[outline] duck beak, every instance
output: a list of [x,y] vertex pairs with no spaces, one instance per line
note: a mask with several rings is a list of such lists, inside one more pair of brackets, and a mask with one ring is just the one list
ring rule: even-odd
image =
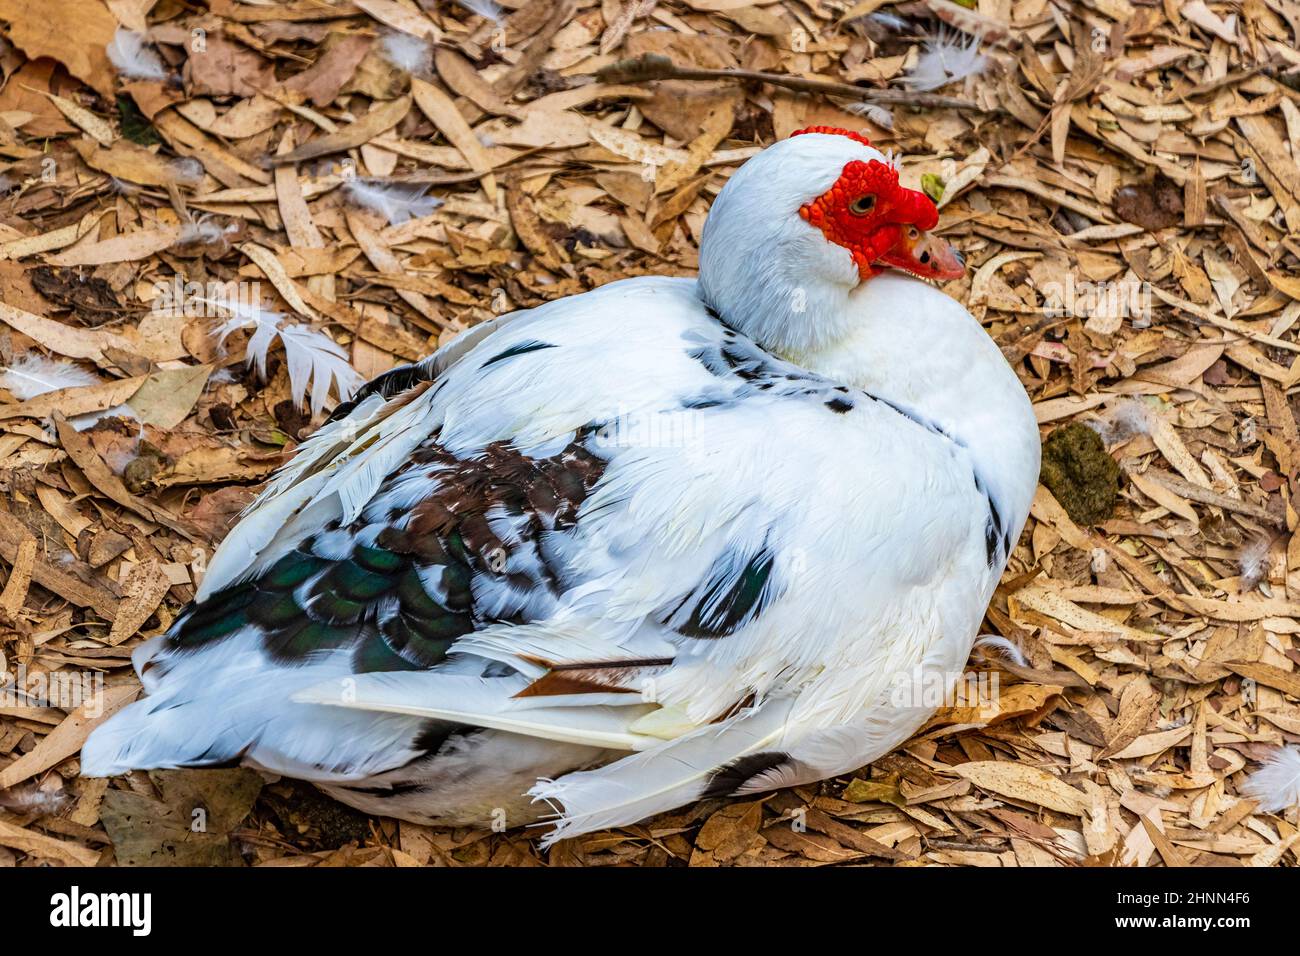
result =
[[882,265],[901,270],[921,278],[937,280],[949,280],[961,277],[965,272],[964,260],[960,253],[948,243],[932,233],[905,227],[900,230],[898,241],[877,262]]

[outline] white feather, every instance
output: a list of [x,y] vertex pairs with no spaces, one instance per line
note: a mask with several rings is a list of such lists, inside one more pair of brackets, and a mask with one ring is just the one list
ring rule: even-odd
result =
[[1004,637],[993,635],[985,635],[976,640],[974,647],[979,648],[987,648],[999,651],[1009,660],[1013,663],[1023,667],[1029,666],[1021,649],[1008,639]]
[[1242,794],[1258,802],[1264,812],[1280,812],[1300,804],[1300,747],[1281,747],[1265,760],[1261,768],[1253,772],[1242,787]]
[[927,38],[924,49],[914,66],[903,79],[904,84],[917,91],[929,91],[979,75],[987,66],[988,60],[979,50],[979,41],[977,37],[964,38],[958,33],[942,30],[937,35]]
[[[71,362],[46,358],[32,351],[0,372],[0,387],[7,388],[18,400],[25,401],[56,390],[86,387],[101,384],[101,380],[94,374]],[[103,418],[112,417],[136,418],[136,412],[128,405],[122,404],[105,410],[70,416],[69,421],[78,432],[87,429]]]
[[503,24],[504,16],[502,8],[493,0],[457,0],[460,6],[473,13],[499,26]]
[[530,699],[516,700],[513,696],[525,687],[528,681],[511,678],[486,678],[439,674],[435,671],[368,674],[328,681],[292,695],[294,703],[316,704],[431,718],[508,731],[545,739],[620,750],[637,750],[660,744],[661,740],[629,731],[629,725],[655,707],[641,704],[638,695],[623,695],[635,704],[629,707],[596,705],[529,707]]
[[1114,445],[1139,435],[1149,434],[1152,426],[1152,411],[1146,403],[1138,399],[1128,399],[1117,404],[1103,417],[1086,420],[1084,424],[1096,432],[1107,446]]
[[201,245],[217,251],[223,251],[229,248],[230,238],[241,230],[238,223],[232,222],[224,226],[206,216],[196,221],[186,222],[182,228],[175,245]]
[[265,379],[269,349],[277,337],[284,349],[292,397],[301,408],[305,404],[310,383],[310,407],[313,415],[317,415],[325,403],[332,381],[341,400],[350,397],[365,380],[351,367],[342,348],[324,333],[296,323],[282,324],[286,314],[264,310],[258,305],[231,299],[201,299],[201,301],[231,315],[216,330],[218,347],[235,331],[252,328],[253,333],[246,347],[247,363],[255,365],[260,377]]
[[847,107],[848,111],[857,115],[863,116],[878,126],[890,130],[894,129],[894,115],[888,108],[869,102],[852,103]]
[[1261,534],[1246,543],[1238,552],[1237,558],[1240,574],[1239,588],[1243,594],[1252,591],[1266,578],[1269,568],[1272,539],[1267,535]]
[[[46,789],[34,783],[23,785],[0,791],[0,806],[16,814],[35,814],[39,816],[48,816],[57,814],[74,801],[71,795],[61,788],[57,789]],[[56,781],[60,778],[54,774],[51,779]]]
[[872,21],[888,29],[896,31],[904,31],[910,29],[911,25],[908,21],[897,15],[884,11],[878,11],[868,15],[867,19]]
[[432,49],[426,39],[402,32],[394,31],[385,35],[381,44],[384,57],[394,66],[408,74],[423,75],[432,72]]
[[392,226],[430,215],[442,202],[439,198],[424,195],[428,187],[424,186],[395,184],[387,185],[353,177],[347,181],[345,188],[348,198],[355,204],[383,215]]
[[1152,426],[1152,410],[1144,401],[1135,399],[1121,403],[1115,410],[1111,419],[1114,437],[1120,440],[1139,435],[1149,434]]
[[157,52],[146,44],[142,34],[119,27],[116,32],[112,41],[105,47],[108,57],[120,74],[129,79],[152,80],[166,80],[169,74]]
[[31,351],[0,372],[0,386],[5,388],[21,401],[26,401],[48,392],[68,388],[84,387],[99,384],[100,380],[97,376],[72,362],[50,359]]
[[792,701],[775,700],[721,723],[708,726],[594,770],[568,774],[556,780],[542,780],[528,792],[534,799],[548,803],[557,813],[556,828],[541,839],[544,847],[583,833],[626,825],[699,798],[713,773],[745,755],[766,751],[785,734]]
[[183,157],[172,160],[169,165],[176,180],[179,184],[192,185],[197,185],[202,182],[205,170],[201,162],[191,157]]
[[364,377],[350,366],[347,355],[340,346],[322,332],[301,324],[291,324],[279,328],[280,338],[285,350],[292,393],[301,406],[310,380],[311,384],[310,406],[313,416],[319,412],[327,399],[332,379],[340,399],[348,399],[364,382]]

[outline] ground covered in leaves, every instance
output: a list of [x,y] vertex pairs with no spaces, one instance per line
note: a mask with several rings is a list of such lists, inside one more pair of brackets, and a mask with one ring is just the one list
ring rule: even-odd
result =
[[[1300,6],[1293,0],[903,0],[475,0],[309,0],[272,4],[212,0],[0,0],[0,576],[0,865],[76,864],[361,865],[1297,865],[1297,810],[1268,811],[1241,791],[1248,773],[1281,744],[1300,742],[1300,541],[1296,538],[1300,443],[1296,403],[1300,266]],[[905,180],[941,202],[941,229],[973,266],[948,292],[972,308],[1022,379],[1052,445],[1037,502],[985,625],[1023,652],[1023,664],[977,651],[971,675],[999,679],[995,701],[946,708],[904,748],[849,777],[749,800],[705,803],[620,831],[582,837],[541,853],[526,834],[438,830],[361,816],[292,781],[267,782],[250,770],[136,774],[110,781],[79,778],[77,752],[94,724],[139,693],[128,655],[174,620],[234,517],[345,390],[488,318],[636,274],[692,274],[707,206],[730,174],[765,144],[816,123],[859,129],[905,158]],[[933,41],[944,30],[979,76],[936,87]]]

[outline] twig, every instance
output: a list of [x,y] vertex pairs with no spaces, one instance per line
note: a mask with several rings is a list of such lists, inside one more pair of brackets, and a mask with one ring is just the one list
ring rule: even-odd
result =
[[991,114],[1001,114],[1006,111],[1000,107],[986,107],[969,100],[930,93],[895,90],[877,90],[829,80],[811,79],[753,70],[688,68],[678,67],[670,58],[657,54],[646,54],[640,57],[619,61],[596,71],[593,78],[603,83],[641,82],[662,80],[761,82],[801,92],[838,96],[881,105],[944,108]]
[[1192,98],[1219,91],[1223,87],[1236,84],[1262,73],[1276,79],[1276,69],[1267,65],[1259,65],[1227,73],[1221,77],[1198,84],[1184,91],[1180,94],[1182,98]]

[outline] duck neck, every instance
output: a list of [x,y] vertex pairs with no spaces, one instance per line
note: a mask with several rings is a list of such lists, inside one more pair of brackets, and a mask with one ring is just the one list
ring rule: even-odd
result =
[[1037,481],[1040,446],[1036,423],[1028,397],[999,349],[969,312],[960,304],[930,284],[891,271],[860,284],[846,309],[852,320],[846,331],[833,341],[819,347],[777,350],[787,359],[814,372],[861,389],[944,436],[969,453],[978,480],[1015,537],[1027,514]]
[[702,257],[701,270],[701,290],[705,299],[726,323],[772,352],[781,356],[812,355],[832,351],[852,333],[854,326],[853,292],[858,287],[855,274],[846,282],[814,281],[790,275],[790,261],[763,257],[756,252],[751,259],[755,267],[743,280],[723,285],[707,281],[720,270],[710,270]]

